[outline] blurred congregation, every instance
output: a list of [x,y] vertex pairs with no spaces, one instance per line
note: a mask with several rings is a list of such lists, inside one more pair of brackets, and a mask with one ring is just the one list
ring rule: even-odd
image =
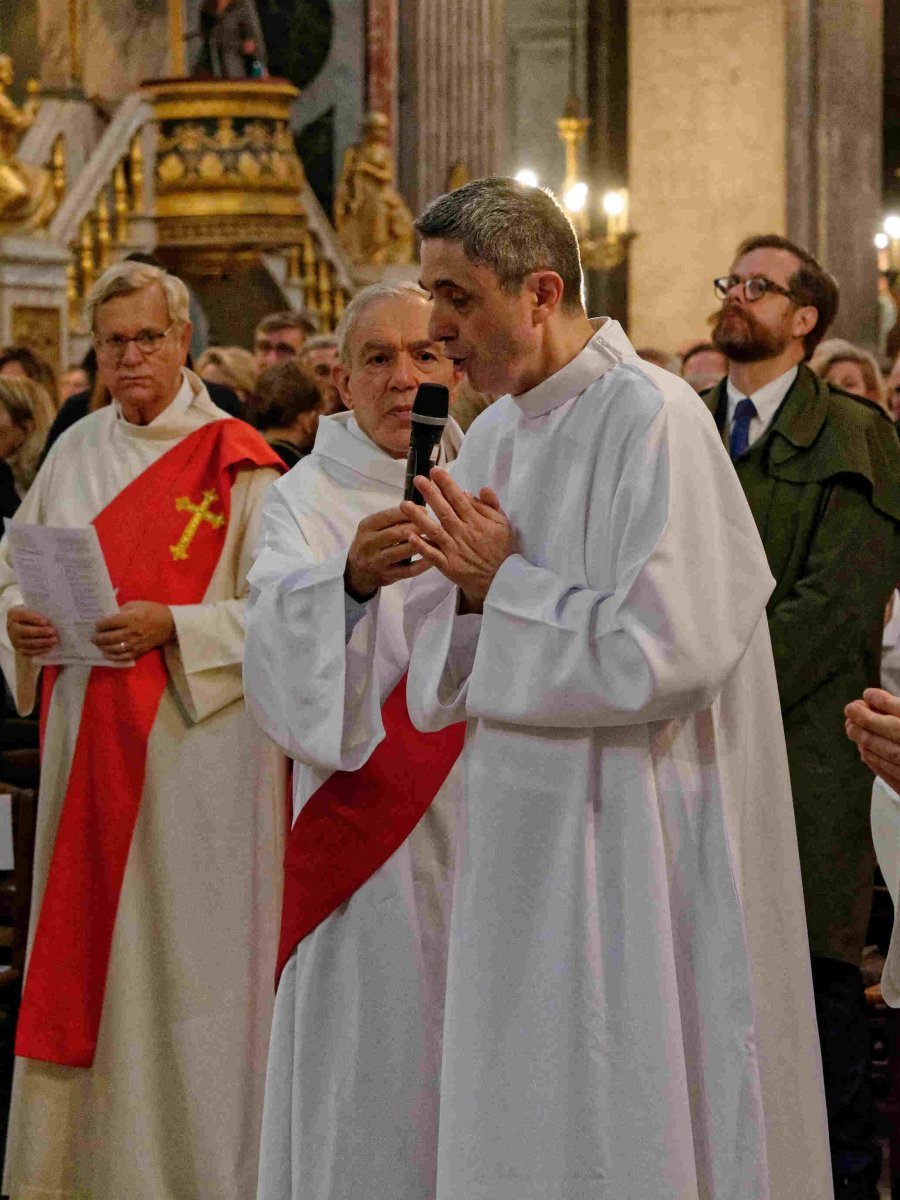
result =
[[17,0],[0,24],[0,1200],[900,1200],[900,215],[900,1],[562,0]]

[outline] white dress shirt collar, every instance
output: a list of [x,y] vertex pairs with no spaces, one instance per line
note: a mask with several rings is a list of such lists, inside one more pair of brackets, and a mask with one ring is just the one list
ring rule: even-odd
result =
[[[765,385],[750,396],[756,409],[756,416],[752,418],[749,428],[749,445],[753,444],[766,432],[797,376],[799,368],[795,365],[779,376]],[[727,428],[730,434],[733,424],[737,403],[747,395],[736,388],[729,377],[726,382],[727,402]]]
[[[750,423],[750,440],[751,444],[767,429],[796,378],[799,368],[795,365],[779,376],[749,396],[756,409],[756,415]],[[738,390],[729,376],[726,383],[728,428],[731,429],[737,404],[747,394]]]

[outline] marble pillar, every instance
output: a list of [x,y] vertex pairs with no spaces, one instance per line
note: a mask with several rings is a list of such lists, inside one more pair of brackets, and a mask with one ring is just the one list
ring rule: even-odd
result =
[[883,0],[788,0],[788,151],[787,235],[810,249],[837,278],[841,289],[840,310],[833,329],[834,334],[873,346],[877,339],[877,266],[873,241],[881,211]]
[[872,241],[879,213],[881,114],[881,6],[879,0],[757,0],[751,5],[728,0],[629,0],[629,180],[632,226],[637,232],[630,263],[629,325],[633,341],[674,350],[707,335],[706,318],[717,306],[710,281],[727,270],[736,245],[747,235],[764,232],[784,233],[812,251],[838,277],[844,301],[835,331],[868,344],[874,340],[877,280]]
[[400,190],[415,214],[430,200],[445,191],[454,164],[461,163],[471,178],[498,172],[503,162],[505,114],[505,29],[504,0],[400,0],[399,143]]
[[395,156],[397,148],[397,82],[398,60],[398,0],[368,0],[366,15],[366,106],[369,111],[382,112],[389,117]]

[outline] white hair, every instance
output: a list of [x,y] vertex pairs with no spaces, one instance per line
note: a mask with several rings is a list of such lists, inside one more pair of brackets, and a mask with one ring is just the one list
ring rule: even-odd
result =
[[387,282],[383,281],[366,287],[356,294],[345,309],[334,332],[337,344],[340,361],[346,366],[350,364],[350,340],[366,310],[372,305],[384,300],[414,297],[430,303],[430,296],[417,284],[410,281]]
[[177,327],[183,327],[189,320],[189,295],[185,284],[177,277],[156,266],[138,261],[125,260],[108,268],[93,285],[85,301],[89,327],[93,330],[97,311],[104,303],[117,296],[131,294],[155,283],[162,287],[166,299],[169,321]]

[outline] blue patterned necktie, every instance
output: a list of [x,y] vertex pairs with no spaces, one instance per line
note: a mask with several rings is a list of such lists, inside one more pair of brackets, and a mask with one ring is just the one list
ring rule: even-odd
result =
[[733,460],[745,453],[749,446],[749,429],[752,419],[758,415],[753,401],[746,397],[739,401],[736,407],[729,442],[730,455]]

